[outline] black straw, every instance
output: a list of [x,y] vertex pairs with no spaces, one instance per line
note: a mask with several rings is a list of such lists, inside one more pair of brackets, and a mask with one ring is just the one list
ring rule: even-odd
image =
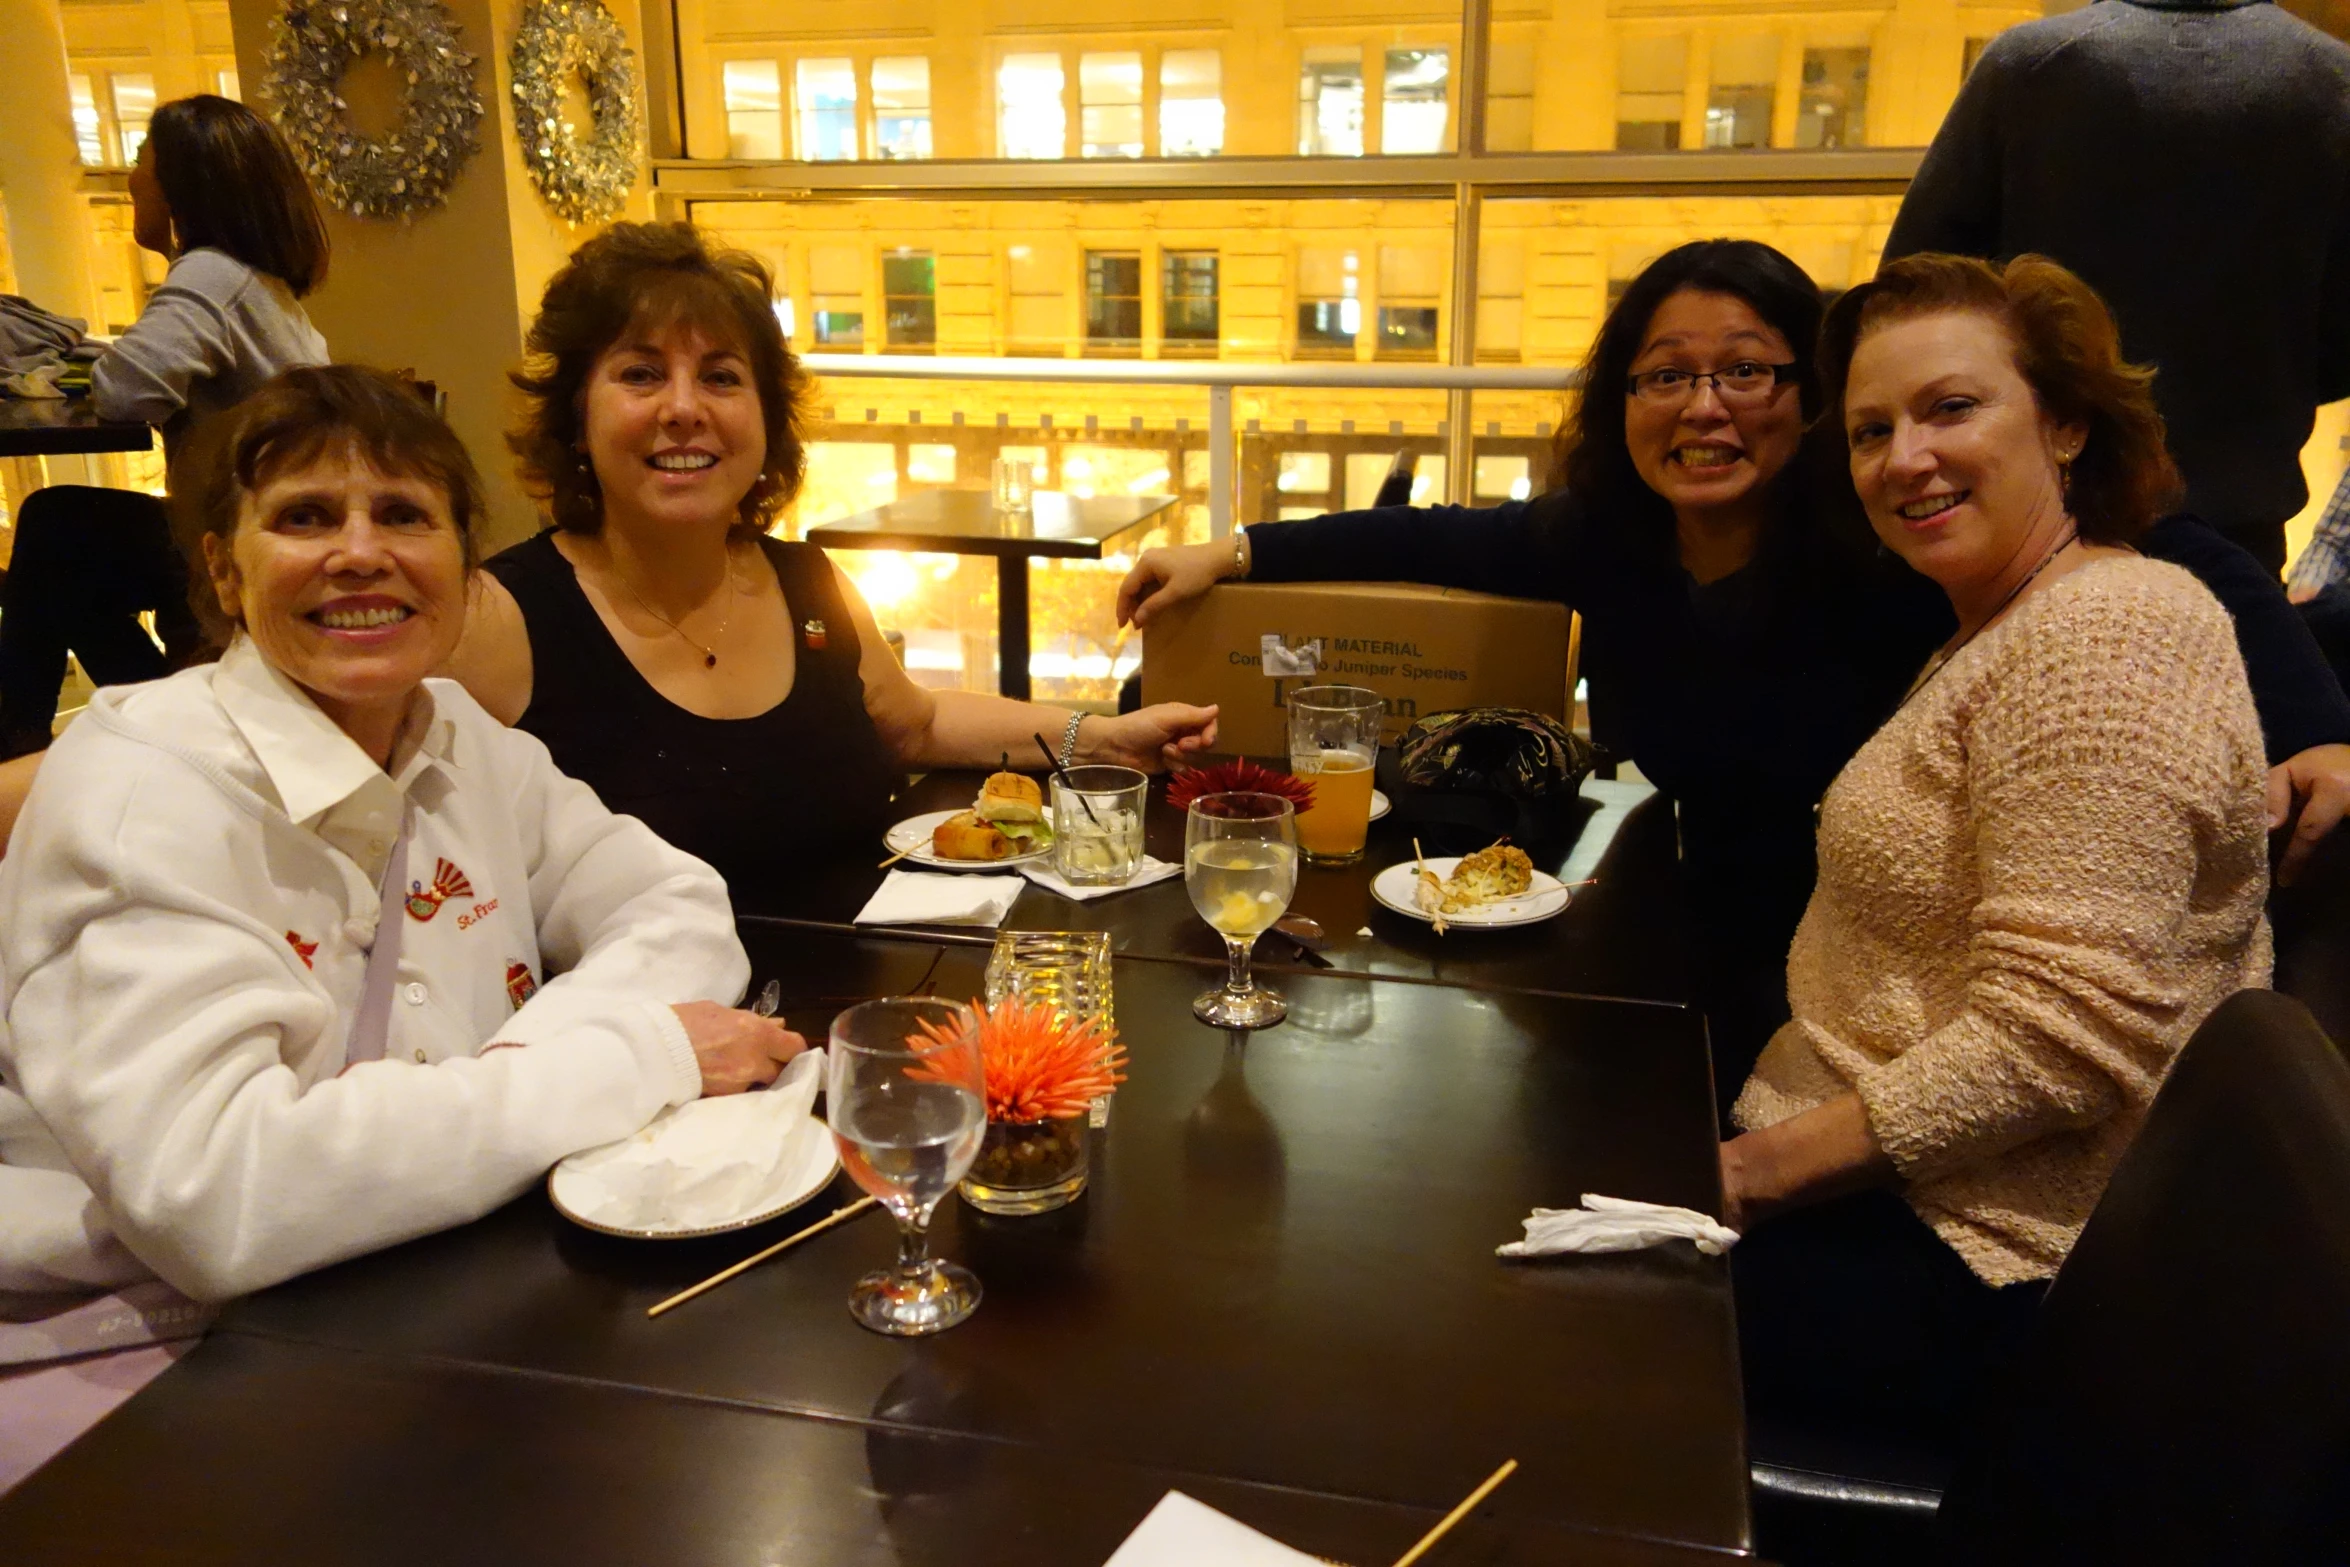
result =
[[1068,782],[1067,769],[1040,732],[1032,736],[1054,774],[1060,777],[1064,783],[1079,800],[1089,819],[1097,826],[1101,825],[1099,817],[1095,814],[1087,797]]

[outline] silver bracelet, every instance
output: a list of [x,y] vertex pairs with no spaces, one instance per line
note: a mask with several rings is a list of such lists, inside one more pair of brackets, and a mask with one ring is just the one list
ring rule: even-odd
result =
[[1077,740],[1079,729],[1086,715],[1081,713],[1073,713],[1065,729],[1059,752],[1059,764],[1065,769],[1071,765]]

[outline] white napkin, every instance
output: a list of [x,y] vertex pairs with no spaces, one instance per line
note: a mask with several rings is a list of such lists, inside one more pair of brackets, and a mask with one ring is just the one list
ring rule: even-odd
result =
[[1121,883],[1087,886],[1077,886],[1063,880],[1046,861],[1020,866],[1021,873],[1040,887],[1074,901],[1087,901],[1150,884],[1182,874],[1180,865],[1145,856],[1133,876]]
[[1689,1239],[1707,1255],[1721,1255],[1740,1238],[1737,1232],[1694,1210],[1584,1193],[1578,1210],[1536,1209],[1524,1223],[1525,1239],[1497,1247],[1498,1256],[1515,1258],[1561,1253],[1601,1253],[1640,1249],[1675,1239]]
[[1168,1492],[1110,1558],[1104,1567],[1291,1567],[1322,1567],[1317,1558],[1283,1545],[1176,1490]]
[[999,926],[1024,885],[1018,876],[1008,875],[924,873],[892,870],[855,918],[855,924],[943,924]]
[[813,1048],[796,1057],[767,1091],[700,1099],[669,1111],[629,1138],[567,1159],[559,1172],[564,1203],[581,1218],[618,1229],[695,1229],[727,1223],[752,1214],[786,1165],[799,1161],[802,1138],[824,1134],[808,1116],[822,1078],[823,1050]]

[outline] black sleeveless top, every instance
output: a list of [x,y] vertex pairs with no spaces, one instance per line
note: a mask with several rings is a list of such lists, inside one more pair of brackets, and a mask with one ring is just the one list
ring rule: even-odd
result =
[[558,769],[590,786],[610,809],[640,818],[665,840],[711,864],[727,882],[738,913],[777,903],[813,861],[881,855],[892,793],[901,775],[864,706],[859,643],[829,561],[815,544],[758,540],[782,588],[797,639],[795,680],[784,701],[754,718],[714,719],[694,715],[663,697],[635,668],[599,617],[549,530],[485,563],[523,611],[533,662],[533,692],[516,726],[544,741]]

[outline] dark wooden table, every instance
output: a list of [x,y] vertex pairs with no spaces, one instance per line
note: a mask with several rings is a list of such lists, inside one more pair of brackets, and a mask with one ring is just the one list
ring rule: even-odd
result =
[[75,397],[59,400],[0,399],[0,458],[143,451],[150,449],[155,435],[151,427],[141,422],[101,421],[87,398]]
[[990,492],[942,489],[917,492],[878,508],[807,528],[805,538],[829,548],[891,549],[994,557],[998,575],[998,690],[1023,702],[1030,697],[1029,559],[1038,557],[1100,559],[1111,540],[1149,523],[1176,503],[1171,496],[1110,496],[1083,498],[1052,492],[1037,492],[1030,516],[1016,517],[996,512]]
[[[894,1252],[887,1220],[868,1214],[654,1322],[643,1308],[843,1201],[847,1185],[771,1226],[735,1237],[663,1244],[623,1242],[570,1227],[535,1193],[478,1223],[330,1269],[234,1305],[207,1344],[0,1503],[0,1558],[13,1564],[227,1560],[1038,1563],[1090,1567],[1173,1485],[1306,1548],[1360,1564],[1388,1561],[1505,1456],[1523,1469],[1432,1567],[1471,1562],[1667,1562],[1746,1550],[1750,1534],[1727,1265],[1686,1248],[1525,1265],[1494,1258],[1529,1209],[1593,1191],[1713,1208],[1719,1186],[1702,1024],[1689,1009],[1314,973],[1284,975],[1294,1011],[1281,1029],[1229,1038],[1189,1016],[1210,965],[1130,957],[1117,963],[1119,1021],[1133,1058],[1082,1201],[1053,1216],[1005,1221],[946,1205],[934,1245],[979,1272],[988,1294],[969,1324],[911,1343],[863,1333],[844,1309],[850,1282]],[[781,924],[747,928],[757,982],[780,980],[789,1021],[812,1034],[847,1000],[890,990],[976,991],[983,950]]]
[[[1595,879],[1557,919],[1518,928],[1436,934],[1427,924],[1377,905],[1369,886],[1379,869],[1411,858],[1410,832],[1393,819],[1372,823],[1364,860],[1354,866],[1302,868],[1292,908],[1319,921],[1328,940],[1320,956],[1336,974],[1681,1004],[1692,994],[1678,915],[1676,828],[1669,801],[1652,795],[1628,810],[1620,802],[1642,794],[1629,786],[1592,785],[1592,792],[1610,794],[1613,807],[1585,806],[1573,845],[1543,868]],[[1200,920],[1179,877],[1094,900],[1073,901],[1030,884],[1008,915],[1003,928],[1109,930],[1117,953],[1222,963],[1223,940]],[[737,908],[747,913],[846,927],[880,884],[886,848],[876,842],[869,857],[843,857],[787,889],[735,888]],[[928,774],[897,800],[896,817],[969,807],[983,775],[959,771]],[[1146,850],[1171,864],[1183,860],[1184,814],[1165,805],[1163,782],[1154,782],[1146,814]],[[1270,975],[1318,968],[1275,933],[1259,939],[1254,962]],[[930,926],[914,933],[943,940],[987,943],[993,931]]]

